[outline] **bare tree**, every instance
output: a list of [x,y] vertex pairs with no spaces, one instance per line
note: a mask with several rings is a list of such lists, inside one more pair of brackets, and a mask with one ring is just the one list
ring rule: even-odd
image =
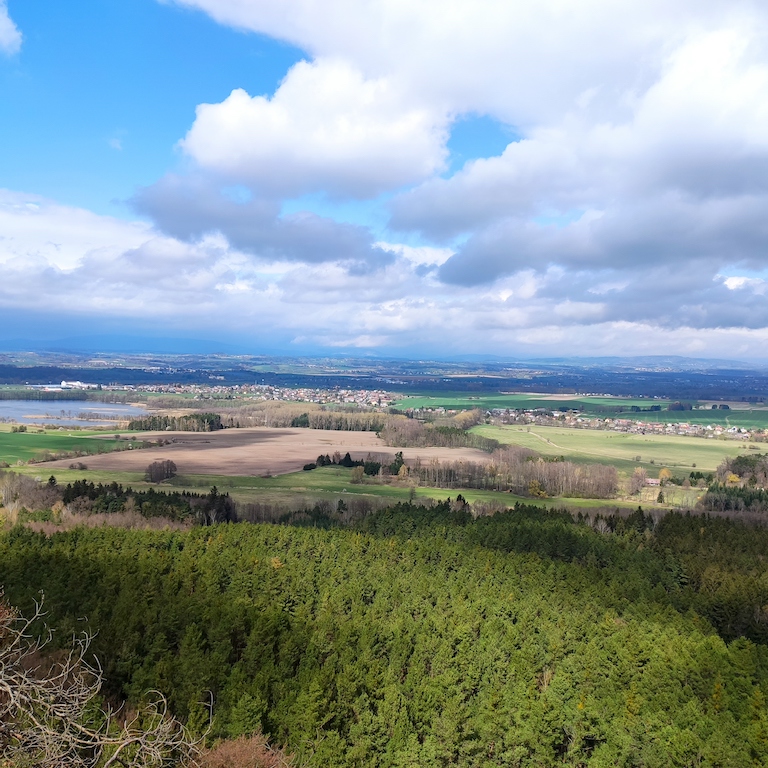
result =
[[636,467],[629,481],[629,494],[638,494],[645,486],[647,475],[647,471],[641,467]]
[[157,768],[197,765],[198,745],[183,725],[169,715],[165,698],[158,692],[153,693],[152,701],[129,716],[119,711],[98,708],[97,697],[104,682],[99,662],[88,662],[92,636],[86,633],[75,639],[70,650],[62,655],[50,653],[46,647],[51,639],[50,631],[41,641],[31,632],[34,624],[43,618],[42,602],[38,603],[32,618],[24,619],[4,601],[0,591],[0,765],[48,768]]
[[145,471],[145,480],[149,482],[159,483],[176,475],[177,471],[177,466],[172,460],[158,460],[149,464]]

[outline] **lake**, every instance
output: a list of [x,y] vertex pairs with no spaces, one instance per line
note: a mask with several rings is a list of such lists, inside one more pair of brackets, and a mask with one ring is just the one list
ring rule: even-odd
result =
[[0,400],[0,421],[21,424],[51,424],[59,426],[101,427],[113,425],[117,422],[146,415],[147,411],[141,407],[124,404],[106,403],[92,401],[70,400],[44,401],[36,400]]

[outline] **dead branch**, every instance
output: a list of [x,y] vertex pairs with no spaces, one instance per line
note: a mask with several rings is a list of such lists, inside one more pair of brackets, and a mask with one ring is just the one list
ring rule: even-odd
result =
[[85,633],[75,638],[63,658],[44,665],[35,661],[44,657],[43,651],[51,640],[50,630],[41,640],[34,635],[31,627],[44,618],[42,599],[37,603],[32,618],[24,618],[8,606],[0,591],[0,765],[7,759],[11,765],[33,765],[42,768],[156,768],[197,765],[200,742],[193,739],[185,727],[168,713],[167,703],[161,692],[151,692],[149,702],[128,719],[120,718],[119,711],[98,706],[98,696],[103,684],[103,674],[98,662],[88,660],[93,635]]

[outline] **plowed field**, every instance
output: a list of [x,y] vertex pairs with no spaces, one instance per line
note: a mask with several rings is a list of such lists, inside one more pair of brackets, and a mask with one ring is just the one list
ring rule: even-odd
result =
[[[89,469],[122,472],[142,472],[153,461],[169,459],[175,463],[179,474],[202,474],[244,476],[276,475],[300,470],[304,464],[312,462],[320,455],[350,452],[353,459],[364,459],[370,452],[376,460],[386,457],[392,458],[398,449],[387,446],[373,432],[316,430],[296,428],[275,429],[265,428],[230,429],[209,433],[172,432],[136,433],[136,440],[155,440],[159,438],[170,440],[170,444],[161,447],[137,450],[130,450],[85,457]],[[490,459],[489,455],[474,449],[426,448],[402,448],[405,460],[420,458],[425,462],[434,457],[442,461],[472,460],[481,462]],[[46,463],[40,466],[67,468],[72,461],[68,459]]]

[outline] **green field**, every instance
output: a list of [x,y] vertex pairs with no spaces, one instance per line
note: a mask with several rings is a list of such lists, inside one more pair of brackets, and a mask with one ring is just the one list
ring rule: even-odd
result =
[[[732,402],[729,410],[713,409],[707,403],[694,403],[700,407],[690,411],[671,411],[665,410],[671,401],[646,398],[555,396],[519,393],[470,396],[465,393],[450,395],[441,394],[403,397],[394,405],[401,409],[412,408],[416,409],[443,408],[447,410],[492,409],[531,409],[542,408],[553,410],[564,408],[582,411],[584,416],[591,417],[627,418],[646,422],[708,424],[749,428],[768,428],[768,407],[754,407],[744,403]],[[661,405],[662,411],[631,412],[631,407],[648,408],[654,405]],[[624,413],[613,410],[621,408],[627,409]]]
[[[45,481],[52,473],[61,486],[84,478],[91,482],[107,484],[116,482],[135,490],[188,491],[206,494],[214,484],[221,493],[228,493],[239,503],[258,503],[291,509],[310,508],[320,501],[329,501],[335,506],[339,499],[358,498],[395,503],[409,501],[412,492],[410,486],[397,484],[385,484],[369,479],[362,484],[352,484],[352,470],[338,467],[324,467],[308,472],[297,472],[268,478],[247,476],[203,475],[180,475],[159,485],[146,482],[143,473],[59,469],[46,470],[44,465],[32,465],[27,467],[14,467],[14,471]],[[455,499],[459,493],[470,503],[477,502],[512,506],[517,502],[547,507],[590,508],[619,508],[636,509],[640,503],[644,507],[656,506],[657,489],[647,488],[641,496],[630,499],[595,499],[557,498],[533,499],[504,492],[464,489],[451,489],[427,487],[414,487],[413,494],[416,499]],[[696,490],[687,492],[671,486],[666,493],[666,505],[692,506],[700,494]]]
[[619,414],[618,418],[629,418],[633,420],[646,422],[677,423],[683,422],[691,424],[704,425],[721,425],[727,427],[735,426],[750,429],[768,429],[768,408],[743,408],[732,406],[730,410],[724,410],[698,409],[690,411],[668,411]]
[[[383,484],[371,479],[361,484],[352,484],[352,470],[338,467],[324,467],[308,472],[298,472],[269,478],[251,477],[233,477],[214,475],[178,476],[161,487],[167,486],[196,492],[206,491],[214,484],[221,492],[228,492],[237,502],[271,504],[293,508],[309,507],[322,500],[336,503],[338,499],[358,497],[396,502],[409,500],[412,492],[416,499],[438,499],[454,498],[460,493],[468,502],[494,503],[512,507],[516,501],[531,504],[533,499],[504,492],[464,489],[450,489],[426,487],[416,487],[411,490],[410,486],[395,484]],[[655,502],[658,490],[649,489],[649,494],[630,500],[579,499],[563,498],[536,499],[533,503],[544,506],[592,508],[597,507],[617,507],[636,508],[639,502],[647,505]],[[692,505],[698,495],[695,491],[686,495],[681,490],[677,499],[669,498],[669,503]]]
[[8,430],[1,430],[0,435],[0,461],[11,464],[36,458],[47,452],[55,454],[66,452],[79,452],[94,453],[112,450],[119,446],[124,447],[126,443],[104,438],[104,432],[83,431],[73,432],[62,432],[58,431],[13,433]]
[[[302,505],[310,506],[321,500],[336,500],[345,495],[371,498],[375,500],[384,498],[394,503],[408,500],[411,493],[409,486],[383,484],[370,478],[359,484],[352,483],[352,469],[340,467],[323,467],[307,472],[298,472],[275,476],[270,478],[241,476],[237,477],[218,475],[179,475],[167,483],[179,489],[195,491],[206,490],[215,484],[219,490],[228,492],[239,502],[255,502],[296,507]],[[462,493],[467,499],[474,492],[431,488],[414,488],[415,496],[442,499]],[[517,497],[510,498],[510,494],[478,492],[486,501],[496,497],[504,499],[504,503],[513,504]]]
[[575,409],[599,406],[620,407],[647,407],[660,404],[663,409],[672,401],[637,398],[587,397],[516,393],[471,396],[465,393],[449,394],[441,393],[433,395],[406,396],[394,404],[399,408],[436,408],[441,407],[451,410],[459,410],[476,408],[491,409],[495,408],[524,409],[544,408],[553,409],[564,407]]
[[653,478],[662,467],[666,466],[682,477],[694,469],[713,472],[723,459],[751,451],[747,444],[735,441],[666,435],[643,435],[620,433],[609,431],[537,426],[500,426],[482,425],[473,428],[473,432],[506,444],[519,445],[548,456],[563,456],[568,460],[581,463],[603,463],[615,466],[624,474],[630,474],[636,466],[643,466]]

